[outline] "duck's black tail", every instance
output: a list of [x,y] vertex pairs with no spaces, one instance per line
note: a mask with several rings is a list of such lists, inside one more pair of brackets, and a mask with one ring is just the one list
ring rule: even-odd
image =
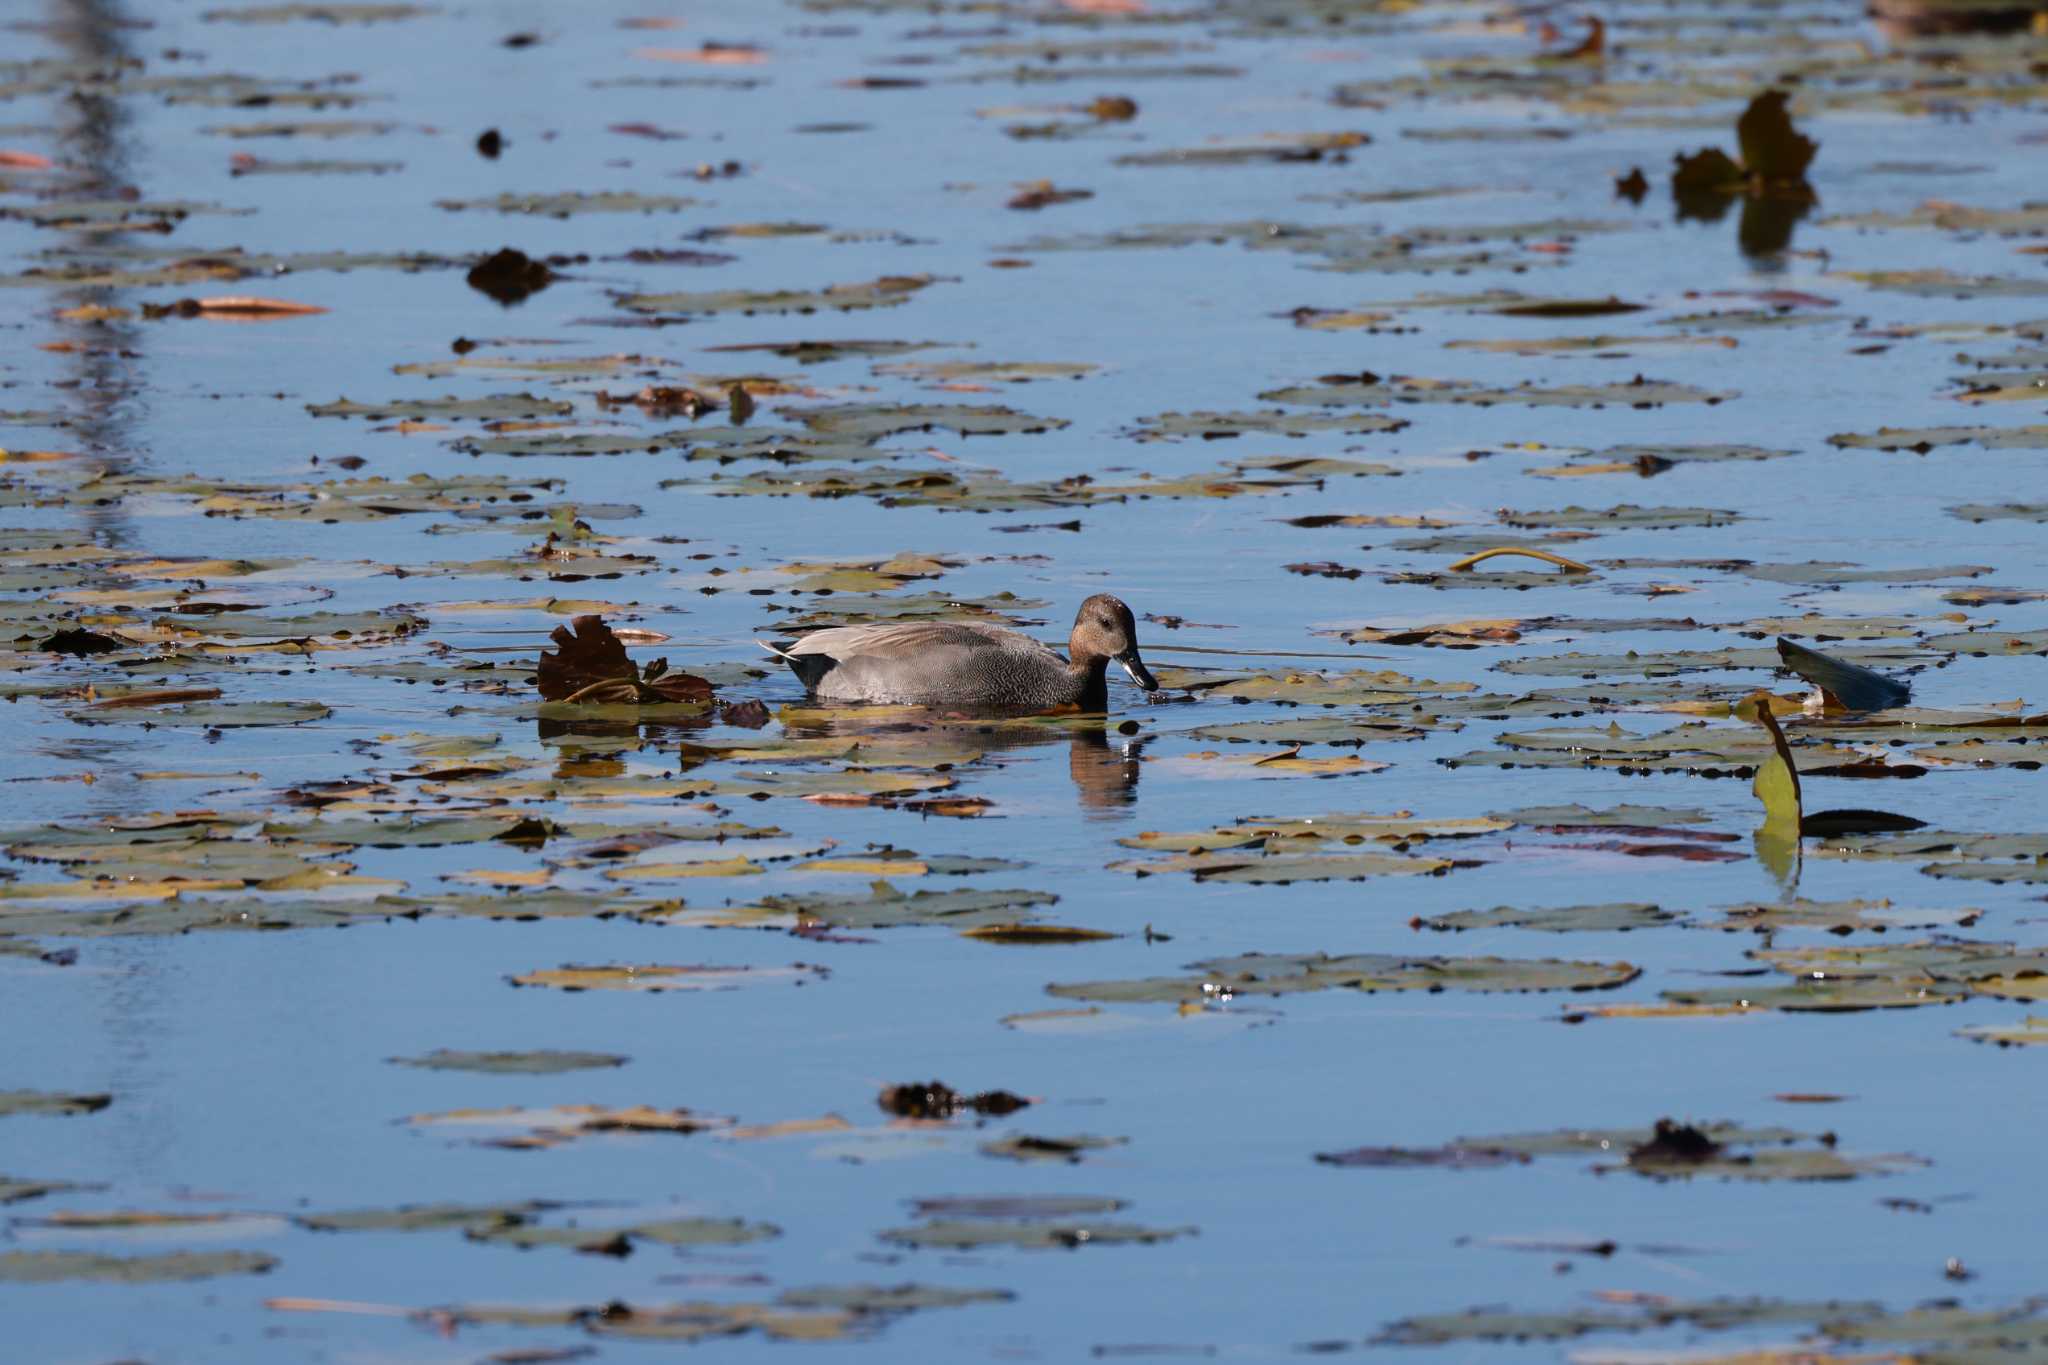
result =
[[832,656],[821,653],[792,653],[789,648],[797,642],[787,640],[770,643],[756,639],[755,643],[784,661],[808,691],[814,692],[822,679],[838,662]]

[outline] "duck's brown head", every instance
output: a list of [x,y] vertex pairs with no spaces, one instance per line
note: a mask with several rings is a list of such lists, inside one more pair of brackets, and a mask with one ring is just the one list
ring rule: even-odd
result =
[[1148,691],[1156,691],[1159,685],[1142,661],[1136,640],[1134,617],[1127,605],[1111,594],[1096,594],[1082,603],[1077,613],[1069,641],[1070,659],[1077,665],[1092,664],[1094,660],[1117,661],[1139,686]]

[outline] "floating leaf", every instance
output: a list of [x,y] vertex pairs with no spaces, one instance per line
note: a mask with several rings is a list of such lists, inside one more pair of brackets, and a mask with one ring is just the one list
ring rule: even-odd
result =
[[2048,1017],[2029,1016],[2019,1025],[1980,1025],[1967,1027],[1957,1030],[1957,1035],[1977,1041],[1993,1043],[2002,1047],[2048,1045]]
[[235,1274],[265,1274],[279,1265],[277,1258],[260,1253],[240,1251],[190,1252],[124,1257],[72,1251],[0,1252],[0,1282],[25,1283],[52,1283],[74,1281],[143,1284],[188,1281]]
[[107,1094],[73,1094],[20,1090],[0,1092],[0,1117],[25,1114],[44,1115],[72,1115],[98,1112],[112,1104],[112,1096]]
[[1452,990],[1491,992],[1603,989],[1627,983],[1641,973],[1633,964],[1532,959],[1419,957],[1367,954],[1333,957],[1322,954],[1270,955],[1254,953],[1191,964],[1194,976],[1050,985],[1046,992],[1060,998],[1119,1003],[1215,1004],[1246,996],[1275,996],[1337,988],[1365,991]]
[[734,313],[745,315],[776,314],[808,314],[823,311],[850,311],[901,305],[917,292],[937,281],[931,275],[891,275],[864,282],[834,285],[813,291],[789,290],[767,291],[728,290],[699,293],[637,294],[621,298],[620,305],[634,312],[679,315]]
[[1522,928],[1548,932],[1621,932],[1669,924],[1679,919],[1678,915],[1647,903],[1620,903],[1612,904],[1524,909],[1503,906],[1483,911],[1461,911],[1418,919],[1418,926],[1441,931],[1460,931],[1491,928]]
[[1077,1249],[1091,1246],[1152,1245],[1196,1234],[1196,1227],[1152,1227],[1087,1220],[1021,1221],[941,1219],[911,1227],[886,1230],[877,1235],[886,1242],[915,1249],[942,1249],[958,1251],[1003,1248],[1030,1250]]
[[448,1070],[520,1075],[543,1075],[622,1066],[630,1059],[621,1054],[548,1050],[521,1052],[484,1052],[452,1050],[443,1048],[418,1057],[397,1057],[386,1059],[396,1064],[430,1070]]
[[507,978],[516,986],[550,987],[567,991],[608,990],[640,992],[709,991],[736,989],[745,986],[780,983],[802,985],[829,975],[824,967],[801,964],[783,967],[649,965],[629,966],[571,966],[537,970]]

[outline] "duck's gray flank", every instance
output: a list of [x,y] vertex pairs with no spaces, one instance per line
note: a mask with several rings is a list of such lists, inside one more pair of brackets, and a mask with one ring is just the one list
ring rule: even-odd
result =
[[809,692],[821,699],[890,704],[1105,710],[1107,705],[1106,667],[1114,660],[1146,691],[1159,686],[1140,658],[1131,610],[1115,596],[1100,594],[1088,598],[1077,611],[1066,658],[1018,631],[978,621],[923,621],[841,627],[817,632],[795,641],[757,642],[783,659]]

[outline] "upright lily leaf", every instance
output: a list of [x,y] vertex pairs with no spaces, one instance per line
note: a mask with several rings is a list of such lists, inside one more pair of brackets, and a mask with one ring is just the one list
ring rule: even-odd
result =
[[1761,726],[1771,738],[1772,752],[1758,764],[1751,789],[1764,806],[1767,828],[1789,832],[1791,838],[1798,838],[1801,813],[1801,795],[1798,774],[1788,743],[1772,712],[1768,693],[1758,692],[1733,707],[1735,715]]

